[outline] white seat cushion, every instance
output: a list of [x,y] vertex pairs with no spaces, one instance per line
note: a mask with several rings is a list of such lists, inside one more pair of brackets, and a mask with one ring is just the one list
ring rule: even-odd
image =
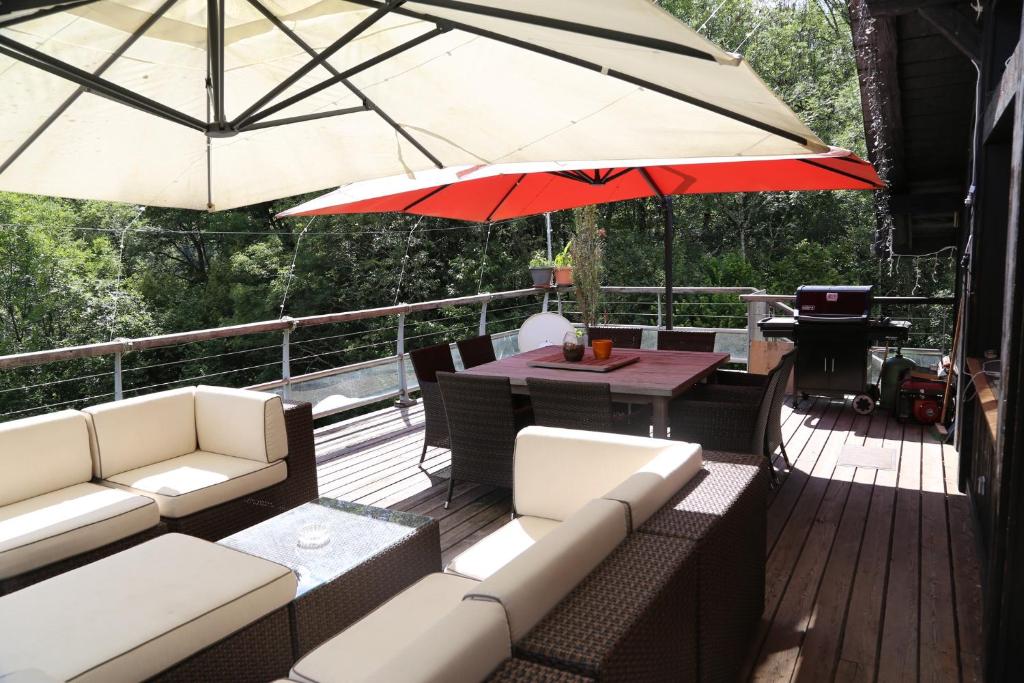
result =
[[135,681],[147,679],[287,604],[294,598],[297,584],[294,574],[283,566],[196,538],[175,534],[169,534],[0,598],[0,674],[34,667],[62,681]]
[[446,568],[445,572],[481,581],[486,579],[558,526],[561,522],[540,518],[523,516],[516,518],[484,538],[452,560]]
[[696,444],[634,436],[566,429],[530,426],[520,431],[516,439],[513,494],[515,511],[519,514],[558,520],[564,520],[592,499],[601,497],[663,453],[671,453],[678,461],[693,458],[694,474],[702,463],[701,447]]
[[97,478],[106,479],[117,474],[189,453],[197,449],[194,397],[194,388],[188,387],[89,407],[83,411],[91,417],[93,445],[94,473]]
[[92,478],[92,462],[90,454],[88,423],[86,416],[77,411],[68,410],[50,414],[10,421],[0,425],[0,507],[12,503],[88,481]]
[[476,587],[477,582],[452,575],[436,573],[425,577],[406,589],[348,628],[304,656],[293,667],[290,677],[295,680],[319,683],[329,683],[333,681],[363,681],[384,663],[392,658],[405,646],[435,627],[440,620],[459,605],[467,591]]
[[119,474],[104,480],[108,484],[155,499],[162,517],[180,518],[241,497],[283,481],[287,476],[287,466],[283,460],[269,464],[248,459],[198,451]]
[[527,633],[627,537],[628,532],[626,506],[616,501],[596,499],[590,502],[468,593],[467,598],[497,601],[503,605],[508,616],[512,641],[516,642]]
[[278,395],[256,391],[221,387],[198,386],[195,393],[196,426],[199,450],[252,459],[263,462],[272,462],[285,457],[288,449],[282,399]]
[[0,508],[0,579],[8,578],[111,543],[153,527],[159,522],[159,511],[153,499],[90,483],[82,483]]

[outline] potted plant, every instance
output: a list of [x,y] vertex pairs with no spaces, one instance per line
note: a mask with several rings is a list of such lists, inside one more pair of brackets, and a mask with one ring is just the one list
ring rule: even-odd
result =
[[529,263],[529,269],[533,282],[533,286],[539,288],[547,288],[551,286],[552,276],[555,264],[552,260],[548,258],[543,250],[537,250],[533,255]]
[[559,286],[569,286],[573,284],[573,258],[570,250],[572,246],[572,239],[565,246],[562,251],[557,254],[554,260],[554,270],[555,284]]
[[573,362],[580,362],[585,354],[586,342],[584,338],[585,330],[582,328],[576,328],[575,330],[568,332],[564,335],[562,346],[563,355],[566,361]]

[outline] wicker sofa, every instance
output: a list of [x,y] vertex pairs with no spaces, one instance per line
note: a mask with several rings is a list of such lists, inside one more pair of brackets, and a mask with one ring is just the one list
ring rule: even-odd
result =
[[106,404],[79,411],[70,410],[0,424],[0,596],[141,543],[170,530],[211,539],[220,538],[317,497],[311,406],[307,403],[283,404],[278,396],[242,390],[195,387]]
[[[454,560],[444,573],[430,574],[295,663],[290,680],[317,683],[336,681],[582,681],[586,680],[631,681],[723,680],[720,668],[703,666],[702,648],[711,645],[721,652],[741,650],[761,611],[746,610],[733,620],[716,618],[713,590],[736,590],[745,600],[764,593],[763,508],[767,486],[765,469],[755,456],[705,453],[705,465],[698,446],[634,437],[532,427],[522,431],[517,442],[514,501],[519,517]],[[736,585],[725,586],[701,571],[761,554],[747,566],[727,575]],[[718,490],[736,489],[742,506],[731,500],[709,505],[705,498]],[[763,507],[748,519],[734,519],[756,505]],[[728,547],[739,539],[749,539],[754,548]],[[711,551],[722,556],[704,558]]]

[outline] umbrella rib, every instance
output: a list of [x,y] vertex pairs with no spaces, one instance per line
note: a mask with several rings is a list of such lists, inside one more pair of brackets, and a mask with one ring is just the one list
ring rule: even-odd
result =
[[296,116],[258,122],[249,126],[244,130],[249,131],[315,120],[325,118],[369,111],[365,105],[331,110]]
[[[817,147],[806,137],[751,117],[705,101],[660,85],[595,63],[522,40],[460,22],[405,8],[395,8],[394,13],[407,16],[493,40],[572,64],[589,70],[598,72],[639,87],[647,89],[751,126],[797,143],[809,149],[813,149]],[[354,3],[370,7],[379,7],[378,0],[349,0]]]
[[666,196],[657,185],[650,173],[646,168],[641,167],[637,169],[641,174],[656,196],[665,201]]
[[[84,86],[80,86],[51,113],[29,136],[0,166],[0,175],[4,172],[87,90]],[[99,77],[116,61],[174,5],[177,0],[167,0],[136,29],[123,44],[116,49],[92,74]]]
[[884,189],[884,185],[881,185],[873,181],[848,172],[833,168],[829,166],[810,159],[798,159],[800,162],[828,171],[866,184],[875,189]]
[[93,3],[99,0],[80,0],[77,2],[70,2],[63,4],[59,4],[42,9],[30,14],[17,17],[0,22],[0,28],[5,28],[25,22],[41,18]]
[[523,172],[502,197],[497,204],[486,217],[485,222],[490,222],[495,214],[507,200],[512,193],[527,175]]
[[412,202],[401,209],[401,212],[407,212],[416,206],[436,195],[451,185],[442,185],[436,188],[435,188]]
[[609,174],[603,179],[603,183],[606,184],[626,174],[635,170],[635,168],[626,168],[614,173],[609,172]]
[[309,61],[261,97],[243,112],[231,123],[236,127],[240,121],[245,122],[255,113],[319,65],[324,63],[339,50],[358,36],[364,31],[389,13],[403,4],[407,0],[387,0],[374,11]]
[[707,60],[715,61],[715,57],[708,52],[669,41],[597,26],[496,7],[484,6],[457,0],[416,0],[417,4],[434,6],[474,14],[492,17],[604,39],[635,46],[651,48],[670,53]]
[[205,122],[101,78],[67,63],[21,44],[4,36],[0,36],[0,53],[51,74],[77,84],[89,91],[117,102],[143,111],[150,114],[202,132],[207,132],[207,126]]
[[[409,133],[380,110],[379,106],[342,76],[338,70],[327,61],[321,65],[334,77],[338,77],[341,81],[351,92],[362,100],[364,104],[363,110],[369,110],[375,112],[413,145],[426,157],[439,168],[443,168],[443,164]],[[292,30],[258,0],[246,0],[254,7],[276,27],[280,30],[298,46],[311,56],[316,57],[319,53]],[[252,129],[259,126],[253,125],[248,128]]]
[[439,27],[392,48],[376,56],[347,69],[339,74],[306,89],[267,108],[252,114],[246,118],[240,117],[232,123],[232,128],[242,131],[248,126],[257,121],[286,108],[361,72],[389,59],[398,54],[414,47],[448,30]]

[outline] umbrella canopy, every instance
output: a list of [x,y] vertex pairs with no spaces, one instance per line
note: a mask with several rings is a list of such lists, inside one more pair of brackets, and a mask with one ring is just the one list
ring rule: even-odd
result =
[[833,148],[822,154],[733,159],[653,160],[532,163],[446,169],[350,184],[279,214],[285,216],[381,212],[399,212],[480,222],[512,218],[569,208],[641,197],[736,192],[800,190],[879,189],[884,186],[872,166],[847,150]]
[[445,169],[352,184],[278,214],[282,217],[347,213],[398,212],[483,222],[531,215],[543,212],[635,198],[656,196],[662,199],[665,219],[664,250],[666,329],[673,329],[673,266],[674,220],[670,197],[674,195],[761,191],[807,190],[873,190],[885,187],[872,166],[847,150],[832,147],[826,153],[768,157],[653,160],[530,163]]
[[758,78],[741,57],[725,52],[648,0],[63,0],[8,0],[0,7],[0,190],[188,208],[224,209],[363,180],[447,167],[577,159],[672,159],[803,154],[827,149]]

